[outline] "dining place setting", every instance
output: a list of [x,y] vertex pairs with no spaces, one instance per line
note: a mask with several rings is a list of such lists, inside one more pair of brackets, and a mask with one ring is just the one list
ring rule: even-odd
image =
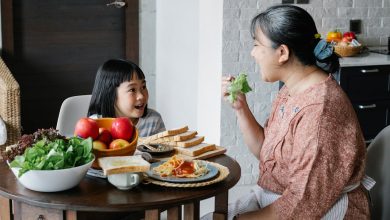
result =
[[[24,134],[16,144],[1,152],[4,162],[0,163],[0,173],[4,176],[0,180],[0,210],[16,210],[12,212],[8,211],[3,215],[18,219],[26,213],[37,217],[56,209],[59,218],[82,219],[93,213],[115,219],[112,215],[130,215],[134,212],[143,213],[145,219],[159,219],[161,209],[166,210],[169,216],[176,216],[179,220],[182,213],[178,207],[185,206],[184,212],[193,219],[199,219],[199,201],[215,196],[215,215],[226,215],[228,200],[228,191],[239,181],[241,174],[240,167],[236,161],[225,154],[225,148],[204,142],[204,136],[199,136],[196,131],[192,131],[186,126],[161,132],[153,136],[140,138],[137,129],[132,125],[125,127],[126,132],[116,130],[115,126],[117,118],[90,119],[82,118],[76,123],[74,136],[66,137],[54,129],[39,129],[32,134]],[[35,211],[23,212],[26,207]],[[107,130],[112,137],[107,137]]]
[[188,126],[167,130],[148,137],[138,137],[138,131],[129,121],[122,118],[103,118],[97,119],[81,118],[75,125],[75,135],[71,137],[62,136],[56,129],[40,129],[32,134],[22,136],[15,146],[8,148],[1,153],[20,184],[31,190],[42,192],[56,192],[70,189],[76,186],[82,180],[85,175],[92,177],[105,179],[119,190],[129,190],[140,184],[153,184],[166,187],[200,187],[210,185],[224,180],[229,174],[229,169],[222,165],[205,159],[226,153],[226,149],[212,144],[204,143],[204,136],[199,136],[197,132],[189,130]]

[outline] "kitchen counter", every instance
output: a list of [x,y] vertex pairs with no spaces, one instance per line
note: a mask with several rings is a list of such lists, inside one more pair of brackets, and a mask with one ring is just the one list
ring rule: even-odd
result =
[[368,53],[364,53],[357,56],[340,58],[340,66],[343,67],[365,66],[380,65],[390,65],[390,55],[378,54],[379,53],[366,52]]

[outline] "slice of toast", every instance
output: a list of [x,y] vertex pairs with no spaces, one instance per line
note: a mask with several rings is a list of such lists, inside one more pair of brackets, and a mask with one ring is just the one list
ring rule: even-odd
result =
[[111,157],[103,157],[98,159],[99,165],[102,168],[105,175],[115,174],[129,172],[147,172],[150,168],[150,163],[145,160],[140,156],[113,156]]
[[189,147],[197,145],[203,142],[204,140],[204,136],[197,136],[193,138],[185,141],[175,142],[165,142],[164,144],[175,146],[182,147]]
[[157,134],[158,136],[158,138],[166,137],[168,136],[177,135],[188,131],[188,126],[185,126],[180,128],[168,130],[161,132]]
[[146,137],[141,137],[138,140],[138,144],[156,144],[172,141],[172,138],[166,139],[164,138],[185,133],[188,131],[188,126],[185,126],[180,128],[168,130]]
[[[195,137],[197,133],[197,131],[188,131],[181,134],[159,138],[158,138],[154,140],[149,141],[149,144],[159,144],[163,143],[174,142],[185,141],[191,139]],[[145,142],[139,141],[143,143]],[[177,144],[172,144],[175,145]]]
[[197,135],[197,131],[187,131],[187,132],[173,136],[173,140],[171,141],[185,141],[193,138]]
[[194,157],[209,151],[215,150],[216,148],[215,144],[212,144],[203,143],[190,147],[182,148],[184,147],[175,147],[176,151],[180,154],[184,154],[185,155]]

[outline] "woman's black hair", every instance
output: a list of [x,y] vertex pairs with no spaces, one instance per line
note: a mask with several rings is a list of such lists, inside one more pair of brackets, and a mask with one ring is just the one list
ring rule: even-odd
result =
[[272,6],[252,19],[251,26],[251,34],[254,39],[256,39],[256,33],[259,28],[271,40],[273,49],[275,49],[283,44],[288,47],[292,54],[294,54],[303,65],[316,65],[328,73],[333,73],[337,71],[339,67],[339,62],[337,54],[333,53],[331,56],[324,60],[318,60],[314,54],[314,49],[320,40],[321,39],[316,38],[317,31],[315,23],[313,19],[309,13],[303,9],[299,7],[291,5],[275,5],[277,6]]
[[[145,75],[139,67],[139,66],[132,62],[127,60],[117,59],[110,59],[100,66],[97,72],[93,89],[90,103],[88,111],[88,116],[95,114],[100,115],[103,117],[116,117],[115,112],[115,108],[114,106],[117,99],[117,94],[116,90],[119,85],[125,81],[129,81],[135,77],[139,79],[145,79]],[[143,117],[147,114],[147,105],[144,112]]]

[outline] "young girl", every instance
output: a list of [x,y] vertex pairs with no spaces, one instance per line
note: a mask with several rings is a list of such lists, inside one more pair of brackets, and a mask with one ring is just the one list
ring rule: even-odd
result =
[[[284,85],[273,104],[270,115],[264,127],[257,122],[249,107],[244,94],[240,94],[232,105],[245,142],[249,149],[259,161],[259,174],[258,184],[249,195],[229,205],[229,220],[234,216],[238,219],[370,219],[369,202],[364,190],[373,186],[364,174],[366,155],[366,149],[362,133],[355,112],[348,98],[331,74],[339,68],[338,56],[334,54],[332,45],[320,39],[312,17],[303,9],[290,5],[278,5],[270,8],[256,16],[252,21],[251,28],[254,44],[251,54],[261,70],[261,78],[267,82],[283,81]],[[225,77],[222,81],[222,94],[226,99],[229,94],[228,89],[233,77]]]
[[88,116],[92,118],[111,117],[128,117],[138,130],[140,138],[152,135],[165,130],[165,126],[160,114],[156,111],[147,107],[148,100],[149,96],[144,73],[142,71],[135,63],[126,60],[112,59],[107,61],[99,68],[96,76],[90,104],[88,112]]

